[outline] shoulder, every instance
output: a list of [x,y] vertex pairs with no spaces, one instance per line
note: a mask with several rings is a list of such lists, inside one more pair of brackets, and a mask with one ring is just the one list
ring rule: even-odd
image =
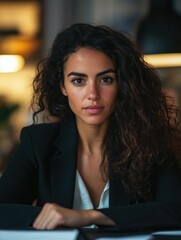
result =
[[45,136],[50,135],[54,135],[57,131],[59,128],[61,124],[60,122],[55,122],[57,123],[46,123],[38,124],[27,126],[23,128],[22,127],[21,133],[21,137],[23,134],[27,134],[27,133],[32,136],[36,136],[37,137],[38,135]]
[[52,123],[46,123],[36,124],[28,126],[22,128],[22,132],[27,131],[31,133],[32,134],[44,133],[44,132],[48,133],[49,132],[56,131],[56,129],[58,129],[61,123],[62,122],[56,122]]
[[75,123],[76,122],[72,119],[65,119],[67,120],[62,120],[58,122],[50,123],[44,123],[27,126],[21,129],[20,140],[29,138],[31,141],[36,142],[42,143],[43,142],[49,142],[54,140],[61,135],[62,136],[68,135],[67,134],[67,132],[71,132],[76,128]]
[[32,145],[32,144],[36,146],[36,145],[39,146],[43,144],[44,145],[46,145],[50,143],[56,139],[59,129],[61,123],[59,122],[55,122],[57,123],[47,123],[32,125],[22,128],[20,135],[20,140],[19,142],[24,145]]

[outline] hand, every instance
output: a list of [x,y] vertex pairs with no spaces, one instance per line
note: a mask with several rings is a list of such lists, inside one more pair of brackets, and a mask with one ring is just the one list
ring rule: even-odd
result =
[[115,223],[110,219],[106,216],[100,212],[95,210],[74,210],[65,208],[58,205],[54,203],[46,203],[38,216],[35,220],[32,226],[36,229],[54,229],[62,226],[69,227],[80,227],[89,225],[93,224],[104,225],[115,225]]
[[33,223],[33,227],[37,229],[53,229],[57,228],[61,226],[72,227],[80,227],[88,224],[89,223],[85,220],[90,218],[87,216],[86,218],[86,213],[88,213],[88,210],[83,211],[68,209],[60,206],[54,203],[46,203],[42,209],[40,213]]

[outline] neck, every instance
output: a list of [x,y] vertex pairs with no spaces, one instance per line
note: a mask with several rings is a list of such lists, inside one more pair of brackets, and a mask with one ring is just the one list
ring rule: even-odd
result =
[[108,123],[107,123],[100,125],[90,125],[77,122],[77,127],[79,135],[79,147],[85,152],[94,154],[94,153],[96,154],[104,149],[104,141],[107,129]]

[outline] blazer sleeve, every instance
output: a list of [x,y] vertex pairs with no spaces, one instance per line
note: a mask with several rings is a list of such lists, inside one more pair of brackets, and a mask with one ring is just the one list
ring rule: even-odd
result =
[[21,132],[19,145],[16,150],[12,157],[8,162],[7,166],[0,179],[0,203],[14,203],[31,204],[37,195],[38,179],[38,169],[35,155],[33,147],[33,143],[30,135],[26,127]]
[[145,203],[140,203],[124,206],[112,208],[102,209],[98,210],[110,218],[115,222],[118,227],[125,229],[143,229],[162,228],[181,227],[181,172],[178,166],[173,166],[171,167],[163,167],[159,172],[158,176],[156,180],[155,191],[155,196],[153,201]]
[[38,175],[37,165],[34,154],[32,141],[27,129],[25,127],[21,133],[19,146],[17,148],[12,159],[10,159],[8,163],[5,171],[0,179],[0,228],[7,228],[11,227],[15,228],[20,226],[21,228],[30,226],[33,220],[37,215],[40,211],[41,208],[31,206],[32,202],[37,196],[37,189],[38,185],[37,181]]
[[34,220],[37,217],[41,210],[41,207],[35,207],[30,205],[22,204],[0,204],[0,229],[14,229],[16,228],[21,229],[25,229],[31,227]]

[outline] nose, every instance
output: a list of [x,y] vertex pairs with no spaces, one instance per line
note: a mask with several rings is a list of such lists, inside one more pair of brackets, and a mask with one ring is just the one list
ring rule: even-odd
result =
[[88,87],[88,99],[91,100],[96,100],[97,99],[99,94],[98,87],[96,84],[97,83],[90,83],[90,85]]

